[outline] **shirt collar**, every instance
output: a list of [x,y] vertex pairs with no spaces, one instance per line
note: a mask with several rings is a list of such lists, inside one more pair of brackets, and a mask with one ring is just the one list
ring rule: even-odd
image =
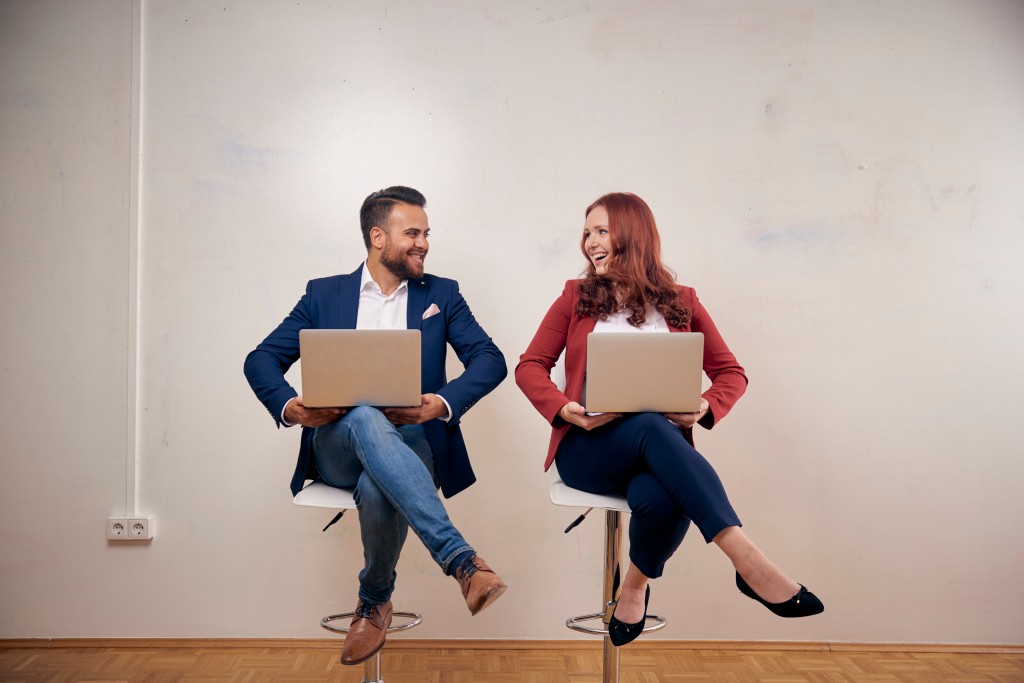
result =
[[[364,262],[361,275],[360,292],[364,292],[368,289],[384,296],[378,284],[372,277],[369,271],[368,262]],[[403,289],[407,289],[408,285],[408,280],[402,280],[398,287],[390,296],[394,296]]]

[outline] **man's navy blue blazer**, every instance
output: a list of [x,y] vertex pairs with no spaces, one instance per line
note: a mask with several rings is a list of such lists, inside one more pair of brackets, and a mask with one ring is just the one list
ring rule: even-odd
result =
[[[407,328],[421,330],[421,393],[434,393],[443,397],[451,407],[452,419],[446,423],[436,418],[424,424],[425,435],[432,450],[436,479],[445,497],[451,497],[474,483],[475,478],[459,425],[461,417],[480,399],[500,384],[507,374],[504,356],[475,319],[454,280],[426,274],[408,281]],[[285,381],[284,374],[299,357],[299,330],[308,328],[354,329],[356,325],[362,266],[353,273],[311,280],[304,295],[285,319],[245,360],[244,372],[254,392],[280,427],[283,406],[298,393]],[[312,451],[312,428],[303,427],[298,462],[290,484],[293,495],[302,489],[305,479],[318,479]],[[445,373],[446,344],[451,344],[465,368],[461,375],[449,382]],[[423,321],[422,316],[432,303],[441,311]]]

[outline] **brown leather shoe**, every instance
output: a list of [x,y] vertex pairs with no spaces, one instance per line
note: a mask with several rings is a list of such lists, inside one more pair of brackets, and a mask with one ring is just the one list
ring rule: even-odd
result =
[[467,576],[463,572],[457,571],[455,577],[459,583],[464,597],[471,614],[475,615],[491,604],[507,590],[507,586],[480,556],[476,555],[471,559],[477,570]]
[[370,658],[384,645],[388,629],[391,623],[393,610],[391,600],[383,604],[365,604],[361,598],[357,604],[352,622],[344,644],[340,660],[342,665],[352,665],[360,663]]

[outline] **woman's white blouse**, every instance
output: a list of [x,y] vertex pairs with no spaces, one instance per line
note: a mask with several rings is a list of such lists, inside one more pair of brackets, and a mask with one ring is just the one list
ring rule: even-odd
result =
[[595,325],[594,332],[670,332],[669,328],[662,314],[649,306],[646,310],[646,321],[639,327],[628,324],[628,319],[633,312],[629,310],[622,310],[604,320],[598,320]]

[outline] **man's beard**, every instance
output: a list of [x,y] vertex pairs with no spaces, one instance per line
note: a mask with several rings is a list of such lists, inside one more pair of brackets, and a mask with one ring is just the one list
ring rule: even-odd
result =
[[423,275],[423,265],[419,265],[415,270],[410,266],[405,254],[399,253],[389,245],[383,251],[380,258],[380,263],[392,273],[393,275],[402,280],[414,279]]

